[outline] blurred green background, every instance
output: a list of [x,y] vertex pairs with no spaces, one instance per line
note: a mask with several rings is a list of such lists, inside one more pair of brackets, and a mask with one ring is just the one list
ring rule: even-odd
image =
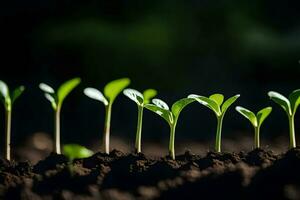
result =
[[[233,0],[229,1],[187,0],[183,1],[159,0],[146,1],[134,0],[88,0],[84,1],[74,0],[46,0],[42,1],[32,0],[13,0],[0,3],[0,49],[0,78],[13,87],[23,83],[27,88],[25,95],[16,103],[13,119],[13,145],[19,145],[32,134],[38,132],[47,132],[52,137],[53,114],[50,106],[38,88],[38,84],[43,81],[56,87],[67,79],[77,76],[82,78],[83,82],[66,101],[62,113],[62,142],[67,143],[74,142],[86,145],[101,138],[104,119],[104,109],[102,105],[89,99],[81,93],[86,86],[101,88],[109,81],[121,77],[129,77],[133,80],[130,87],[142,90],[150,87],[159,90],[158,97],[170,103],[191,93],[207,95],[217,92],[223,93],[228,97],[237,93],[242,94],[237,104],[256,111],[265,106],[272,105],[274,110],[262,130],[262,138],[272,139],[281,136],[288,141],[288,126],[286,117],[280,108],[269,100],[267,94],[268,90],[276,90],[286,95],[300,86],[299,76],[300,72],[300,1],[281,1],[261,0],[243,1]],[[215,119],[212,112],[200,105],[195,103],[183,111],[178,127],[176,143],[186,140],[213,142],[215,131]],[[135,104],[121,95],[115,103],[113,110],[112,135],[124,139],[129,146],[133,146],[137,114]],[[167,124],[157,116],[147,111],[145,115],[144,124],[143,140],[166,144],[169,133]],[[244,134],[252,138],[251,125],[232,108],[225,117],[223,137],[238,137]],[[0,131],[4,132],[3,108],[1,106],[1,120]],[[296,118],[296,133],[300,128],[300,114]]]

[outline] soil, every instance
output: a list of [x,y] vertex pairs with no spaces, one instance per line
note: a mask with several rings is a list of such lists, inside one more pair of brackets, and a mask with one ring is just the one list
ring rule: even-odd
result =
[[76,159],[70,164],[65,156],[52,153],[46,158],[33,166],[28,162],[17,162],[0,159],[0,199],[49,200],[53,199],[76,200],[110,199],[123,200],[139,199],[143,200],[168,199],[240,199],[300,199],[300,148],[296,148],[277,156],[271,151],[256,149],[250,152],[230,153],[219,153],[209,152],[203,157],[195,155],[188,151],[182,155],[178,155],[175,162],[168,157],[158,158],[149,158],[143,154],[127,154],[114,150],[108,155],[101,153],[97,153],[91,157],[83,159]]

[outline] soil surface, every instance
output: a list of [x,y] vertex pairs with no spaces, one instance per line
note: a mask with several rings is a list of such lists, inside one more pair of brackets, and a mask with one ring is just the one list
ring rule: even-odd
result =
[[187,152],[176,157],[176,161],[172,160],[167,157],[159,158],[149,158],[143,154],[127,154],[114,150],[108,155],[101,153],[97,153],[91,157],[84,159],[77,159],[70,164],[65,156],[52,153],[46,158],[33,166],[28,162],[10,162],[0,158],[0,199],[49,200],[55,199],[74,200],[112,199],[121,200],[142,199],[140,200],[161,199],[242,199],[300,199],[300,148],[296,148],[277,156],[273,152],[260,149],[256,149],[250,152],[230,153],[219,153],[209,152],[203,157]]

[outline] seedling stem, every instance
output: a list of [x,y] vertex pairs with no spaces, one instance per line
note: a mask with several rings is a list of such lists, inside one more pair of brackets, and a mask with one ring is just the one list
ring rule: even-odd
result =
[[111,116],[112,104],[109,104],[105,107],[106,111],[105,120],[105,124],[103,138],[103,144],[104,152],[107,154],[109,154],[109,149],[110,149],[109,145],[110,137],[110,132]]
[[138,117],[137,128],[136,137],[135,146],[137,153],[140,153],[141,151],[141,141],[142,129],[143,113],[143,106],[138,106]]
[[258,127],[254,127],[255,132],[254,139],[254,148],[260,148],[260,126],[256,126]]
[[292,149],[290,148],[295,148],[296,146],[295,132],[294,119],[294,114],[293,114],[288,117],[289,119],[289,125],[290,139],[289,148]]
[[8,109],[4,112],[6,112],[5,118],[6,124],[6,131],[5,138],[6,136],[5,143],[6,143],[5,146],[6,146],[5,151],[5,158],[8,160],[12,159],[11,158],[11,150],[10,146],[11,136],[11,109]]
[[223,115],[219,116],[217,116],[217,132],[216,136],[215,151],[217,152],[221,152],[221,137],[222,129],[223,119]]
[[60,135],[60,114],[61,108],[62,107],[58,106],[54,113],[55,129],[55,135],[54,133],[55,138],[53,139],[55,139],[55,143],[53,148],[57,154],[61,154],[61,150]]
[[171,124],[170,129],[170,133],[169,148],[169,154],[174,161],[175,159],[175,134],[177,122],[173,122],[175,123]]

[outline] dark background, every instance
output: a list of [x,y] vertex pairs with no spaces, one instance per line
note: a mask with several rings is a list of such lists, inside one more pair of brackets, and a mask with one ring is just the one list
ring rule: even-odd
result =
[[[24,83],[27,90],[14,106],[12,143],[17,146],[23,143],[25,139],[37,132],[45,132],[52,136],[53,118],[51,107],[37,86],[41,82],[45,82],[57,88],[64,81],[77,76],[82,78],[82,84],[66,99],[62,112],[62,142],[88,145],[101,139],[104,120],[104,106],[84,96],[82,92],[85,87],[91,86],[102,89],[107,82],[122,77],[130,77],[132,81],[131,87],[140,90],[155,88],[159,93],[158,97],[171,104],[178,99],[194,93],[206,96],[216,92],[223,93],[227,97],[240,93],[241,97],[235,105],[241,105],[255,111],[269,105],[273,105],[274,111],[262,128],[262,138],[273,140],[281,135],[288,142],[288,120],[281,108],[269,100],[267,94],[268,90],[275,90],[285,95],[300,87],[299,75],[300,71],[300,22],[299,1],[254,0],[250,1],[228,0],[215,1],[201,0],[186,0],[182,1],[162,0],[143,1],[137,0],[88,0],[82,1],[72,0],[12,0],[0,2],[0,69],[0,79],[6,81],[12,88]],[[213,142],[215,134],[216,122],[214,113],[195,102],[183,111],[178,125],[176,143],[187,140]],[[135,104],[121,94],[113,106],[112,136],[123,139],[131,147],[134,142],[137,113]],[[149,111],[145,111],[143,141],[166,144],[169,136],[168,126],[163,120]],[[223,130],[223,138],[237,138],[245,135],[252,137],[252,130],[249,122],[240,116],[232,107],[226,115]],[[0,129],[4,133],[4,114],[1,106]],[[300,116],[296,117],[296,134],[300,134],[299,130]]]

